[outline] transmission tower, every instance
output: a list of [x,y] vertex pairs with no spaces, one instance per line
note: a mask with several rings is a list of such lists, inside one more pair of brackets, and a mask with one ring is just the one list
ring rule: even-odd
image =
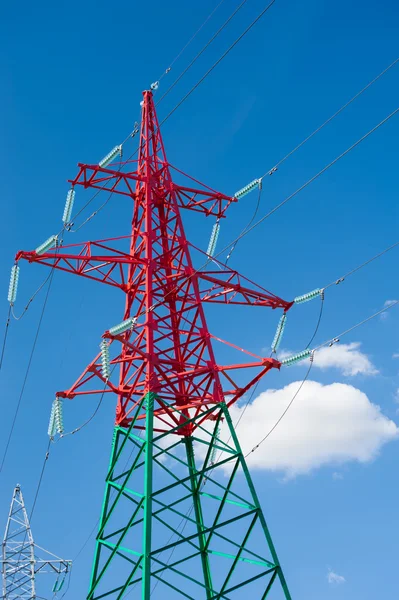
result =
[[[79,164],[79,171],[68,194],[64,223],[68,221],[75,192],[79,186],[112,192],[133,202],[132,228],[128,236],[55,248],[55,236],[34,251],[18,253],[16,259],[42,264],[113,286],[125,293],[124,321],[104,332],[100,351],[71,388],[56,394],[57,411],[63,399],[92,394],[116,396],[116,421],[93,564],[87,599],[158,598],[224,599],[243,598],[291,598],[248,468],[229,414],[229,407],[251,389],[268,371],[282,364],[273,358],[250,357],[250,362],[224,366],[217,363],[204,312],[205,303],[243,305],[281,309],[284,315],[292,305],[264,289],[204,253],[202,258],[213,266],[194,269],[191,255],[194,247],[186,239],[180,209],[195,211],[216,219],[211,246],[215,244],[217,229],[229,205],[237,200],[206,187],[171,166],[167,160],[151,91],[144,91],[138,160],[108,166],[122,150],[118,146],[97,165]],[[227,425],[230,438],[223,442],[218,433],[222,421]],[[252,368],[250,380],[242,385],[240,373]],[[180,181],[186,176],[186,186],[172,180],[172,171]]]
[[[71,562],[62,559],[50,553],[34,543],[32,532],[21,489],[19,483],[14,490],[2,546],[3,600],[34,600],[36,596],[35,576],[39,573],[52,573],[57,575],[56,581],[53,587],[54,596],[62,589],[65,578],[71,567]],[[40,552],[42,559],[37,556],[37,548]]]

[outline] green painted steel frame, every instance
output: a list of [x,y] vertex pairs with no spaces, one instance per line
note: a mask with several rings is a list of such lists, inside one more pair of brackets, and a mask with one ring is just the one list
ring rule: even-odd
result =
[[[258,599],[265,600],[274,586],[279,582],[286,600],[291,598],[268,528],[227,408],[224,403],[210,408],[212,431],[198,425],[195,436],[185,437],[178,433],[194,420],[182,415],[181,423],[168,433],[154,435],[154,393],[149,393],[141,401],[128,429],[115,427],[104,498],[96,542],[95,556],[87,600],[114,599],[120,600],[139,586],[141,591],[134,597],[149,600],[155,585],[162,584],[174,592],[174,596],[196,600],[228,600],[239,589],[257,580],[264,579]],[[270,559],[249,550],[248,542],[255,525],[260,525]],[[114,529],[110,523],[122,499],[131,500],[132,507],[124,526]],[[158,548],[153,537],[153,526],[156,522],[173,534],[168,542]],[[112,588],[108,579],[122,581],[118,569],[113,577],[112,570],[117,559],[123,559],[130,570],[122,584]],[[134,550],[123,542],[136,526],[140,526],[141,551]],[[212,560],[226,559],[229,566],[221,581],[215,583],[215,571],[220,575],[220,569],[212,568]],[[246,482],[247,498],[233,491],[239,469]],[[184,571],[188,561],[198,559],[197,571],[203,573],[201,582]],[[136,419],[144,410],[146,414],[145,438],[140,437],[135,430]],[[216,512],[212,517],[210,526],[206,524],[203,504],[205,500],[215,503]],[[171,482],[157,490],[154,474],[155,464]],[[128,484],[131,476],[143,473],[143,492],[131,489]],[[231,443],[225,443],[217,436],[222,419],[227,422]],[[132,446],[136,454],[118,473],[123,452]],[[238,565],[249,565],[244,580],[233,583]],[[214,541],[234,548],[233,553],[217,550],[212,546]],[[241,542],[234,542],[231,532],[243,527]],[[197,587],[194,595],[190,595],[182,586],[183,581]],[[176,549],[182,549],[184,544],[184,556],[170,563]],[[238,511],[236,515],[222,518],[228,505]],[[198,468],[194,453],[194,447],[203,458],[202,465]],[[176,500],[163,502],[162,495],[176,493]],[[178,505],[190,502],[191,509],[184,514]],[[186,523],[183,527],[172,525],[175,517]],[[160,557],[168,549],[170,553],[167,562]],[[178,468],[186,470],[186,476],[173,472]],[[183,533],[188,523],[195,533]],[[224,468],[221,482],[214,477]],[[168,461],[174,461],[174,469],[168,466]],[[209,490],[210,482],[217,493]],[[240,480],[240,491],[244,484]],[[250,565],[256,570],[251,572]]]

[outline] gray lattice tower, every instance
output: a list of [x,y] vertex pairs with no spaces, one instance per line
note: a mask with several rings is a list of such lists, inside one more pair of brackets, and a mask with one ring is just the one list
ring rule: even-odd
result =
[[[71,562],[61,559],[38,546],[34,541],[20,485],[18,484],[14,490],[2,546],[3,600],[34,600],[36,596],[35,579],[36,574],[50,572],[55,574],[62,579],[55,583],[53,589],[54,593],[60,590],[65,576],[70,569]],[[36,552],[37,548],[50,558],[38,558]]]

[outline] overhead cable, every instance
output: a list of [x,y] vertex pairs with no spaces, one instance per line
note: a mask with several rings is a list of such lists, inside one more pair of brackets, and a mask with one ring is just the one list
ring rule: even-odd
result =
[[347,278],[371,263],[378,258],[382,256],[399,245],[399,241],[398,241],[383,250],[372,257],[351,270],[341,277],[333,281],[324,287],[324,291],[325,290],[334,285],[340,284]]
[[0,371],[1,371],[3,363],[6,346],[8,336],[9,328],[11,317],[12,308],[11,304],[10,304],[5,326],[5,328],[1,352],[0,363]]
[[163,120],[160,124],[160,126],[166,122],[172,115],[186,100],[199,86],[218,65],[242,39],[255,25],[266,13],[273,5],[276,0],[272,0],[258,15],[243,32],[236,39],[229,47],[219,58],[197,82],[174,107]]
[[168,88],[157,102],[156,105],[159,105],[160,103],[170,92],[195,63],[205,51],[224,29],[239,11],[242,7],[246,4],[247,0],[243,0],[230,15],[227,19],[211,38],[203,47],[200,51],[172,84]]
[[188,47],[194,40],[206,24],[212,17],[225,0],[221,0],[211,12],[205,20],[188,41],[178,53],[163,73],[158,79],[160,82],[164,76],[170,72],[172,68],[175,63],[182,55]]
[[54,275],[54,268],[52,268],[50,276],[47,290],[42,309],[36,331],[27,366],[20,393],[16,406],[13,419],[0,465],[0,473],[2,472],[14,431],[24,393],[37,343],[43,320],[49,296]]
[[372,134],[399,112],[399,108],[397,108],[348,148],[314,175],[276,206],[238,236],[218,253],[215,258],[221,254],[249,233],[287,203],[301,192],[339,161],[365,140]]
[[354,330],[370,321],[383,313],[398,305],[399,304],[399,300],[395,300],[390,303],[389,304],[373,314],[344,331],[337,336],[326,341],[315,348],[313,352],[316,352],[323,347],[328,345],[332,345],[338,342],[341,338]]
[[49,440],[44,460],[42,466],[37,486],[35,495],[34,500],[29,518],[31,523],[36,506],[37,501],[41,487],[43,479],[44,473],[46,467],[50,452],[51,440]]
[[277,163],[263,175],[261,179],[275,171],[291,156],[319,132],[329,123],[334,119],[356,100],[359,97],[376,82],[394,66],[398,63],[399,59],[398,57],[394,61],[358,92],[348,101],[309,135]]
[[308,378],[313,364],[313,360],[310,360],[308,369],[306,374],[295,393],[287,406],[281,415],[275,423],[269,430],[266,434],[248,453],[243,456],[246,458],[258,449],[263,442],[267,439],[280,423],[290,408],[297,397]]

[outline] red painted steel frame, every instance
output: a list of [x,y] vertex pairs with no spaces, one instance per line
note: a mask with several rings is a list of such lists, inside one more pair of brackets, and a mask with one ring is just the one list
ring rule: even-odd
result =
[[[124,318],[138,316],[135,328],[117,336],[105,332],[104,337],[109,340],[111,356],[114,342],[121,342],[121,350],[111,360],[111,365],[119,369],[118,384],[104,378],[101,369],[101,356],[97,355],[70,389],[57,394],[61,397],[72,398],[78,395],[112,393],[117,395],[116,424],[126,426],[130,423],[130,416],[146,392],[156,392],[155,430],[163,431],[175,426],[185,417],[198,417],[209,405],[227,400],[228,405],[233,404],[272,368],[280,368],[280,362],[270,358],[260,358],[250,363],[222,366],[216,362],[204,312],[204,302],[214,302],[280,308],[286,312],[292,305],[249,281],[235,271],[220,263],[220,271],[195,270],[191,260],[189,244],[185,236],[179,208],[185,208],[222,218],[228,205],[236,200],[203,186],[199,189],[174,184],[166,157],[151,92],[145,91],[144,96],[139,153],[135,171],[129,172],[80,164],[78,176],[72,181],[73,185],[102,189],[130,197],[134,202],[131,236],[69,246],[39,255],[34,252],[18,252],[17,257],[89,278],[121,289],[126,295]],[[237,385],[229,372],[233,370],[257,367],[257,374],[244,386]],[[126,252],[113,248],[110,243],[129,239],[130,250]],[[229,383],[229,389],[222,389],[221,376]],[[179,434],[190,435],[189,429]],[[144,427],[139,420],[137,427]]]

